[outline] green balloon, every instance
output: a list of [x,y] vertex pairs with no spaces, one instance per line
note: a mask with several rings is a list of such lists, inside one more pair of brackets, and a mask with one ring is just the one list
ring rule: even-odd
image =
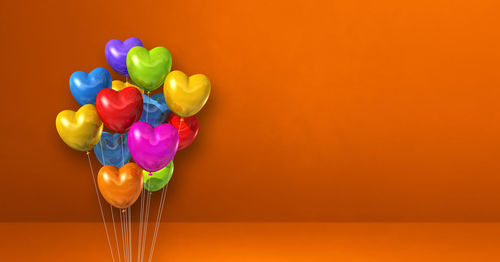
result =
[[145,48],[140,46],[135,46],[128,52],[126,62],[128,72],[132,80],[141,88],[147,91],[153,91],[162,85],[172,66],[172,58],[170,53],[165,47],[157,47],[149,51]]
[[171,178],[173,173],[174,167],[173,161],[171,161],[166,167],[158,171],[154,172],[153,171],[151,176],[149,171],[147,171],[143,170],[144,184],[144,188],[150,192],[154,192],[159,190],[166,186]]

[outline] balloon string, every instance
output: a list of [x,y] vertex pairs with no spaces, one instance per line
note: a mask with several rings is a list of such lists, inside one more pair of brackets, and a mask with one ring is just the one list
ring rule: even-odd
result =
[[126,247],[127,235],[125,228],[126,222],[126,220],[122,209],[120,212],[120,213],[122,217],[122,226],[123,234],[122,245],[123,245],[125,261],[128,261],[128,251]]
[[125,162],[124,164],[124,149],[123,151],[124,145],[123,137],[124,135],[122,134],[120,135],[121,147],[122,162],[122,166],[124,166]]
[[131,207],[129,207],[127,208],[128,218],[128,229],[129,239],[128,237],[129,243],[128,242],[129,248],[129,258],[130,262],[132,261],[133,252],[132,248],[132,244],[131,224],[132,224],[131,217]]
[[124,259],[126,262],[127,258],[127,257],[125,245],[125,240],[124,223],[123,213],[120,209],[119,215],[120,213],[120,223],[121,227],[122,245],[124,254]]
[[102,140],[99,141],[99,142],[101,150],[101,154],[103,161],[103,165],[106,165],[105,160],[104,154],[103,151]]
[[150,95],[150,91],[147,92],[148,99],[148,103],[146,107],[147,107],[146,118],[146,122],[148,122],[149,110],[150,99],[151,99]]
[[[163,188],[159,207],[155,224],[155,227],[152,240],[148,261],[151,262],[154,252],[156,242],[160,225],[161,223],[161,219],[164,207],[166,196],[166,195],[168,188],[168,184]],[[177,130],[178,131],[178,135],[180,138],[181,126],[184,121],[184,118],[182,117],[181,116]]]
[[140,261],[144,260],[143,259],[144,250],[146,238],[147,228],[147,216],[150,214],[147,214],[148,210],[147,206],[149,194],[146,191],[145,202],[145,206],[143,226],[142,231],[141,250],[141,256]]
[[125,214],[127,218],[127,238],[128,242],[127,243],[128,253],[129,261],[132,261],[132,251],[130,247],[131,235],[130,228],[131,222],[130,212],[130,208],[127,208],[127,210]]
[[161,219],[163,211],[164,203],[165,203],[166,195],[168,188],[168,183],[163,189],[159,208],[155,225],[155,229],[152,242],[148,261],[151,262],[152,260],[153,255],[157,238],[158,233],[160,224],[161,224]]
[[[143,233],[142,247],[141,252],[141,262],[143,261],[145,249],[145,246],[147,238],[147,232],[149,215],[150,207],[151,195],[153,194],[150,192],[148,192],[147,195],[146,205],[145,218]],[[148,181],[148,187],[150,190],[150,178]]]
[[128,230],[128,214],[127,214],[125,209],[123,209],[123,214],[125,221],[125,227],[124,227],[126,239],[125,237],[125,247],[127,251],[127,259],[129,262],[130,258],[130,250],[128,248],[128,241],[129,237]]
[[92,165],[90,158],[90,152],[87,151],[87,156],[89,164],[91,170],[91,174],[93,181],[97,198],[98,200],[100,211],[103,222],[108,243],[109,249],[110,247],[110,252],[112,257],[112,261],[114,262],[115,261],[113,251],[111,244],[107,227],[103,211],[101,202],[100,197],[97,186]]
[[125,227],[126,225],[125,231],[126,229],[126,234],[127,238],[126,241],[127,253],[128,258],[129,262],[131,257],[130,255],[129,242],[130,237],[128,228],[129,222],[127,211],[125,211],[124,215],[126,220]]
[[149,205],[151,197],[151,196],[150,192],[146,192],[146,203],[144,217],[142,238],[141,257],[140,261],[142,262],[144,257],[146,241],[147,239],[147,230],[148,226],[149,210]]
[[[146,210],[144,215],[144,219],[142,227],[142,231],[141,238],[142,236],[141,243],[141,261],[143,261],[144,254],[145,250],[145,245],[147,238],[147,232],[149,213],[151,196],[151,192],[148,192],[146,198]],[[150,91],[147,91],[148,101],[147,106],[146,117],[146,121],[148,124],[149,116],[149,106],[151,98],[150,95]],[[150,184],[150,180],[148,180],[148,187]],[[142,194],[146,193],[145,189]]]
[[185,118],[181,117],[179,123],[178,130],[177,130],[178,132],[179,142],[180,140],[181,126],[184,121],[184,119]]
[[141,200],[141,204],[139,221],[138,240],[138,244],[137,251],[138,249],[137,257],[137,261],[141,260],[140,259],[141,248],[142,238],[143,219],[143,214],[144,198],[145,190],[143,185],[142,189]]
[[[148,261],[150,262],[152,261],[152,257],[154,253],[155,246],[157,238],[162,215],[166,197],[166,195],[168,188],[168,184],[163,188],[160,202],[160,206],[157,215],[154,232],[153,235]],[[180,138],[181,125],[184,121],[184,117],[181,117],[177,130]],[[148,203],[146,209],[147,207],[147,212],[149,215],[149,203]],[[150,180],[148,180],[148,183],[150,183]],[[144,250],[141,251],[144,253]],[[143,261],[142,258],[141,261]]]
[[121,258],[119,245],[118,243],[117,232],[115,224],[114,214],[112,205],[110,204],[111,217],[112,217],[113,228],[115,240],[119,262],[121,262]]
[[[118,242],[117,232],[115,222],[113,208],[113,207],[110,203],[110,211],[112,219],[113,229],[115,241],[116,246],[117,250],[117,254],[118,256],[119,262],[121,262],[120,248]],[[102,140],[100,140],[99,143],[101,151],[101,156],[103,161],[103,165],[106,165],[105,157],[103,151]]]
[[129,237],[128,232],[128,217],[125,209],[122,209],[122,213],[124,221],[124,230],[125,236],[124,243],[124,247],[126,251],[127,256],[126,261],[129,261],[130,259],[130,253],[128,247],[128,241]]

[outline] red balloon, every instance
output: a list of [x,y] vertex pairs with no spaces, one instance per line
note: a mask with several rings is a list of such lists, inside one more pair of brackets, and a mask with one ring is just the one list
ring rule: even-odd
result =
[[[172,125],[178,130],[179,138],[179,143],[178,150],[184,149],[192,143],[196,137],[199,129],[198,119],[195,116],[185,117],[182,118],[172,113],[169,116],[167,121]],[[180,124],[180,129],[179,127]]]
[[113,131],[120,133],[125,133],[133,123],[139,120],[143,109],[143,105],[142,94],[134,87],[126,87],[120,91],[116,91],[110,88],[103,89],[98,94],[96,100],[96,108],[99,116],[106,127]]

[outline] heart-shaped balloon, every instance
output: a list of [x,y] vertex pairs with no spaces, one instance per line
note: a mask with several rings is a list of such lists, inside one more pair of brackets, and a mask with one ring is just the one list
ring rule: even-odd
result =
[[103,128],[103,125],[97,113],[94,105],[88,104],[83,106],[76,112],[69,110],[60,111],[56,118],[56,128],[63,141],[70,147],[79,151],[88,151],[94,147],[98,142],[101,136]]
[[127,56],[127,66],[129,74],[133,81],[141,88],[148,91],[151,91],[156,89],[163,84],[165,78],[170,71],[172,63],[172,59],[169,51],[163,47],[157,47],[149,51],[143,47],[136,46],[131,49],[130,50]]
[[111,77],[109,73],[106,69],[102,68],[97,68],[88,73],[81,71],[77,71],[72,74],[69,81],[70,89],[72,94],[76,100],[80,105],[91,104],[95,104],[97,94],[102,90],[108,88],[112,88],[112,81]]
[[131,86],[136,88],[142,93],[144,93],[144,90],[135,85],[132,84],[128,82],[124,82],[119,80],[113,80],[112,83],[112,89],[116,91],[120,91],[127,87]]
[[166,186],[170,180],[172,176],[174,168],[174,165],[172,160],[167,166],[160,170],[155,172],[150,173],[150,172],[143,170],[144,183],[143,187],[150,192],[154,192],[159,190]]
[[131,156],[128,147],[127,138],[127,134],[121,134],[117,133],[113,134],[107,132],[103,132],[98,144],[94,148],[94,152],[97,158],[102,165],[111,165],[115,166],[119,168],[125,164],[129,162]]
[[132,124],[140,119],[143,107],[142,95],[135,87],[128,87],[118,92],[112,89],[104,89],[97,95],[96,106],[98,114],[106,127],[118,133],[125,133]]
[[177,131],[171,124],[162,124],[156,127],[153,127],[147,123],[139,121],[132,125],[128,134],[128,144],[132,157],[137,164],[144,169],[150,172],[155,172],[165,167],[173,158],[177,150],[179,140]]
[[126,60],[127,55],[130,49],[136,46],[143,46],[142,42],[138,38],[132,37],[122,41],[117,39],[113,39],[108,42],[105,47],[105,56],[109,64],[113,70],[120,74],[124,75],[128,75]]
[[199,127],[198,119],[194,116],[182,118],[174,114],[170,114],[168,119],[168,123],[172,124],[178,131],[179,137],[179,143],[178,150],[182,150],[188,146],[193,142],[197,135]]
[[143,183],[142,169],[136,163],[129,163],[118,169],[117,167],[110,165],[103,166],[100,170],[97,177],[99,190],[106,201],[115,207],[120,208],[128,208],[136,201],[142,191]]
[[182,117],[188,117],[193,115],[200,111],[205,104],[209,97],[211,88],[210,81],[204,74],[198,74],[188,77],[187,75],[180,71],[175,70],[168,74],[165,80],[164,91],[166,102],[171,111]]
[[151,97],[143,95],[143,111],[141,116],[140,121],[146,122],[155,127],[161,124],[165,123],[170,111],[165,101],[164,95],[160,93],[155,95]]

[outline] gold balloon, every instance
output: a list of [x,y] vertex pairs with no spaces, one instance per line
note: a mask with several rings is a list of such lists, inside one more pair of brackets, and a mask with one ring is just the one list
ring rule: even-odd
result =
[[64,110],[59,113],[56,118],[56,128],[63,141],[70,147],[79,151],[88,151],[94,147],[99,142],[103,129],[103,125],[97,113],[95,106],[91,104],[86,104],[79,109],[76,113],[71,110]]
[[116,91],[120,91],[125,88],[131,86],[136,88],[142,93],[144,93],[144,90],[135,85],[128,82],[124,82],[119,80],[113,80],[112,83],[112,89]]
[[103,166],[98,173],[98,186],[101,193],[105,200],[112,205],[118,208],[126,208],[132,205],[138,198],[142,190],[143,184],[143,179],[142,170],[136,163],[128,163],[119,169],[117,167],[110,165]]
[[210,80],[204,74],[197,74],[189,77],[182,72],[177,70],[169,73],[165,79],[164,88],[164,93],[166,102],[170,110],[171,110],[177,115],[181,117],[188,117],[194,115],[201,110],[201,109],[205,104],[210,94],[211,85],[210,84]]

